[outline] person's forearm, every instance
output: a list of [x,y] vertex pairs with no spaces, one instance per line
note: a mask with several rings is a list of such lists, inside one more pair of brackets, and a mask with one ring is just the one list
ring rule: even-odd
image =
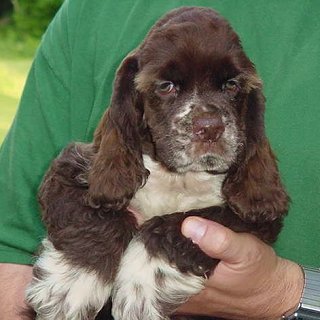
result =
[[25,306],[24,300],[26,285],[31,281],[32,275],[32,266],[13,264],[6,264],[0,263],[0,316],[2,320],[18,320],[23,319],[19,316],[21,312]]

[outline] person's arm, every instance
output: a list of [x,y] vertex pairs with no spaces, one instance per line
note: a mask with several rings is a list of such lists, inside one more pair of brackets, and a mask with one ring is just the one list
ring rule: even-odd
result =
[[25,289],[27,285],[31,280],[32,274],[32,267],[27,265],[9,264],[4,263],[0,263],[0,295],[1,317],[2,320],[12,320],[21,319],[20,315],[24,308],[26,307],[24,301],[24,295]]
[[302,269],[295,263],[278,257],[272,248],[250,234],[238,234],[216,223],[199,218],[192,217],[186,219],[182,226],[182,233],[199,245],[202,250],[210,256],[221,260],[206,283],[205,289],[198,295],[194,297],[186,304],[180,308],[179,312],[189,314],[197,314],[215,316],[231,319],[268,319],[272,320],[279,319],[283,315],[292,313],[298,305],[302,294],[304,279]]
[[[0,149],[0,294],[0,320],[19,320],[23,317],[19,315],[24,306],[24,298],[26,285],[31,279],[32,269],[30,265],[34,262],[34,255],[45,233],[37,203],[37,190],[41,180],[50,162],[64,145],[73,137],[71,128],[77,127],[71,123],[78,121],[78,117],[71,117],[73,111],[70,104],[70,59],[68,42],[70,38],[69,17],[75,14],[73,10],[71,15],[69,2],[65,3],[46,33],[38,50],[28,77],[15,119],[7,136]],[[81,114],[81,107],[77,113]]]

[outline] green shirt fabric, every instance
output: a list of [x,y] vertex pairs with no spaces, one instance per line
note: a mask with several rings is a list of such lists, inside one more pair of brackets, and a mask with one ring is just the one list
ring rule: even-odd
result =
[[264,82],[264,90],[267,100],[266,125],[268,135],[279,160],[282,176],[292,200],[290,213],[286,219],[284,229],[275,247],[279,255],[306,265],[320,266],[320,145],[319,141],[320,105],[320,18],[320,1],[296,0],[227,0],[160,0],[124,0],[120,1],[104,0],[66,0],[45,34],[35,57],[14,122],[0,152],[0,262],[32,264],[32,257],[45,233],[41,220],[36,197],[38,186],[51,161],[65,145],[72,141],[90,141],[98,121],[108,104],[112,89],[112,84],[116,68],[127,53],[137,46],[157,19],[172,8],[188,5],[208,6],[215,9],[228,19],[241,38],[246,52],[255,64]]

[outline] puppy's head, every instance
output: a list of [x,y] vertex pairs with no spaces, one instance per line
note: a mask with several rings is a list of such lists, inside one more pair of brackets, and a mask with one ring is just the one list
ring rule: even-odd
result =
[[215,174],[226,173],[226,179],[222,190],[227,202],[241,216],[252,220],[261,215],[266,219],[273,219],[286,211],[287,197],[281,185],[275,161],[264,133],[264,98],[261,91],[261,83],[253,65],[243,51],[238,37],[226,20],[210,9],[189,7],[177,9],[168,14],[155,25],[139,48],[124,60],[117,73],[111,107],[104,117],[96,134],[95,143],[97,154],[91,173],[90,190],[94,198],[109,202],[129,200],[146,179],[148,174],[143,165],[141,152],[147,153],[169,170],[179,173],[190,171],[207,171]]
[[153,138],[156,159],[160,161],[170,169],[179,172],[185,172],[190,170],[203,171],[226,172],[235,161],[243,149],[245,141],[245,118],[248,96],[252,89],[258,89],[261,85],[252,64],[243,52],[238,38],[227,22],[211,10],[186,8],[178,10],[176,15],[153,30],[142,47],[139,54],[140,71],[135,79],[137,90],[143,95],[145,119]]

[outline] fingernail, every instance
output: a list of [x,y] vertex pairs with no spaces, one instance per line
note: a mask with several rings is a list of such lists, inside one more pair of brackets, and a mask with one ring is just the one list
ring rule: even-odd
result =
[[187,219],[183,224],[182,228],[182,232],[185,237],[189,238],[195,243],[199,243],[199,242],[204,235],[207,229],[207,225],[205,222],[198,219],[190,218],[192,219]]

